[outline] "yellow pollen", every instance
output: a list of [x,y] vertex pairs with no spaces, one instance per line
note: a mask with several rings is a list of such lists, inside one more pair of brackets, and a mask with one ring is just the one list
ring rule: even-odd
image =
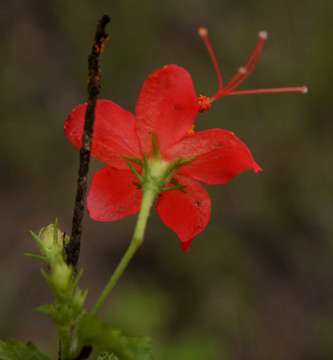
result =
[[200,95],[197,99],[197,100],[199,107],[199,112],[202,112],[207,111],[211,108],[212,104],[212,102],[211,98],[203,95]]
[[195,125],[193,125],[187,132],[188,135],[194,135],[195,133]]

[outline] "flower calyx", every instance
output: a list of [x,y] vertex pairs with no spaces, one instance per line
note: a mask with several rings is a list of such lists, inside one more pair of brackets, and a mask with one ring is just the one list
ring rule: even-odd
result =
[[140,188],[144,191],[151,191],[157,195],[162,192],[174,190],[180,190],[184,191],[185,186],[179,183],[173,176],[176,171],[181,167],[190,163],[195,159],[195,157],[187,158],[179,158],[171,162],[164,160],[159,149],[157,136],[153,133],[152,138],[152,150],[150,158],[143,154],[143,159],[132,158],[128,157],[124,158],[127,162],[128,166],[131,171],[139,181],[138,186]]

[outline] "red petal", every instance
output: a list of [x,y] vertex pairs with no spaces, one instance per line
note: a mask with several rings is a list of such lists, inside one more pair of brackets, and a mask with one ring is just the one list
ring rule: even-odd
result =
[[[130,113],[111,101],[107,100],[98,100],[96,108],[92,151],[92,155],[99,160],[118,168],[123,168],[128,167],[122,158],[123,156],[140,157],[139,145],[137,136],[135,130],[135,117]],[[80,149],[82,144],[82,136],[84,125],[87,104],[85,103],[74,108],[66,120],[65,125],[65,132],[68,139],[76,148]]]
[[198,110],[197,98],[195,92],[192,79],[189,73],[184,69],[176,65],[167,65],[151,74],[144,83],[136,106],[137,122],[137,128],[143,151],[148,154],[151,149],[151,133],[157,134],[160,149],[162,153],[169,147],[186,135],[188,131],[193,126]]
[[178,158],[189,158],[195,156],[196,158],[193,162],[179,169],[179,173],[195,178],[197,180],[210,184],[224,184],[230,181],[234,177],[247,170],[252,170],[257,173],[261,170],[260,166],[256,163],[248,147],[233,133],[229,131],[221,129],[211,129],[206,131],[197,132],[193,135],[187,137],[176,144],[168,151],[167,157],[171,160]]
[[177,180],[186,187],[183,191],[177,190],[166,191],[160,195],[157,205],[157,211],[163,222],[177,234],[181,242],[182,249],[186,251],[189,247],[194,237],[196,236],[204,230],[209,222],[211,210],[211,200],[206,190],[197,182],[188,178],[181,176],[177,176]]
[[99,171],[94,175],[90,189],[88,194],[87,203],[89,214],[94,220],[101,221],[115,221],[138,212],[141,204],[141,192],[135,184],[137,180],[131,171],[127,170],[121,170],[110,167],[106,167]]

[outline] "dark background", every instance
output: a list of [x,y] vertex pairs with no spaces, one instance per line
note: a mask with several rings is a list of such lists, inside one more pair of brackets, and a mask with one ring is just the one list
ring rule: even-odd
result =
[[[163,226],[155,213],[150,221],[145,242],[113,295],[109,310],[113,323],[133,335],[149,335],[154,338],[156,359],[193,360],[313,360],[333,359],[333,302],[332,151],[333,31],[332,24],[333,2],[329,0],[222,0],[141,0],[96,1],[78,0],[11,0],[0,5],[1,54],[0,61],[0,164],[1,241],[0,246],[0,338],[14,337],[39,342],[44,349],[56,348],[55,336],[49,320],[31,309],[51,299],[39,272],[39,264],[23,256],[23,252],[35,250],[27,230],[36,230],[58,218],[62,228],[68,232],[70,228],[78,161],[78,154],[67,142],[63,134],[63,122],[71,108],[86,99],[86,64],[97,19],[104,13],[111,14],[110,39],[103,61],[103,95],[133,112],[140,87],[149,73],[165,64],[174,63],[184,66],[192,75],[198,93],[213,94],[216,88],[216,79],[205,49],[196,34],[197,25],[207,25],[226,77],[243,63],[256,42],[258,30],[267,30],[270,36],[259,66],[244,88],[308,84],[310,91],[308,95],[264,95],[224,98],[198,120],[198,129],[221,127],[234,131],[248,144],[264,171],[261,175],[244,174],[225,187],[219,186],[208,188],[213,200],[212,219],[206,231],[195,240],[189,254],[181,253],[176,235]],[[80,265],[85,269],[82,285],[90,290],[89,301],[91,305],[128,244],[135,221],[134,217],[115,223],[95,223],[86,217]]]

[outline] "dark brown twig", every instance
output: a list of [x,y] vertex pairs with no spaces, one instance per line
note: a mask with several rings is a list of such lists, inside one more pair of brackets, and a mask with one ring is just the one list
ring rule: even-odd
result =
[[110,20],[109,16],[104,15],[98,23],[91,52],[88,59],[88,96],[87,107],[85,115],[85,122],[84,131],[82,139],[82,146],[80,152],[80,159],[77,184],[77,190],[73,214],[72,229],[70,240],[66,248],[66,255],[67,263],[76,268],[79,258],[82,228],[82,223],[84,215],[87,189],[87,177],[89,169],[90,157],[93,133],[93,129],[95,118],[95,111],[97,99],[99,94],[101,85],[100,57],[103,52],[108,36],[105,30]]

